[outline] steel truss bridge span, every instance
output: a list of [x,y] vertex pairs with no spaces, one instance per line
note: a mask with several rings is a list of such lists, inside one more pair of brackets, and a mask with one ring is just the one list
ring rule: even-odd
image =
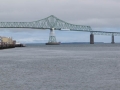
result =
[[59,19],[56,17],[52,15],[48,17],[37,21],[29,22],[0,22],[0,28],[25,28],[40,29],[48,29],[55,28],[56,30],[61,28],[64,29],[69,29],[78,30],[91,31],[92,30],[90,26],[79,25],[71,24]]
[[91,34],[98,35],[106,35],[111,36],[112,35],[116,36],[120,36],[120,32],[112,32],[100,31],[90,31],[78,30],[68,30],[71,31],[77,31],[90,32]]
[[54,30],[61,30],[62,32],[62,29],[67,29],[71,31],[81,31],[88,32],[92,33],[90,35],[90,43],[93,44],[94,44],[94,34],[97,35],[112,35],[112,43],[114,43],[114,36],[120,35],[120,32],[113,32],[97,31],[92,31],[92,28],[89,26],[81,25],[77,25],[69,23],[66,22],[52,15],[48,17],[40,20],[29,22],[0,22],[0,28],[23,28],[38,29],[50,29],[50,32],[49,39],[48,43],[57,43],[55,35]]
[[[94,35],[105,35],[112,36],[111,43],[114,44],[115,43],[114,40],[114,36],[120,36],[120,32],[111,32],[101,31],[83,31],[85,32],[90,32],[90,44],[94,44]],[[84,30],[69,30],[72,31],[82,31]]]

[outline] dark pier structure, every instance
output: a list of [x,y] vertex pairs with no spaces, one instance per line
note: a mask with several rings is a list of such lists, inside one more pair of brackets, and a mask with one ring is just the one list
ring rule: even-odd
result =
[[120,32],[111,32],[99,31],[90,31],[90,44],[94,44],[94,35],[107,35],[111,36],[111,44],[115,44],[114,37],[115,36],[119,36],[120,34]]
[[51,28],[50,31],[48,44],[47,42],[46,45],[60,45],[60,42],[57,42],[54,31],[54,28]]
[[90,44],[94,44],[94,34],[91,33],[90,36]]
[[115,43],[114,40],[114,35],[112,35],[112,42],[110,43],[114,44]]

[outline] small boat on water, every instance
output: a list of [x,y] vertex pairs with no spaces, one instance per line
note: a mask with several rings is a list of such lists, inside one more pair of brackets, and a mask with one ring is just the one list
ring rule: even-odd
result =
[[27,45],[23,44],[22,44],[18,42],[16,42],[15,47],[25,47]]

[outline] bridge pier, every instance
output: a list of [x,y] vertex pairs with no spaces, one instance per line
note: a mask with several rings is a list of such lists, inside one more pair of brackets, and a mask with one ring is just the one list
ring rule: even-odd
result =
[[92,32],[90,35],[90,44],[94,44],[94,34]]
[[46,45],[59,45],[60,43],[61,42],[57,42],[56,39],[54,31],[54,28],[51,28],[50,31],[48,44],[47,42]]
[[112,33],[112,39],[111,44],[112,44],[116,43],[114,41],[114,35]]

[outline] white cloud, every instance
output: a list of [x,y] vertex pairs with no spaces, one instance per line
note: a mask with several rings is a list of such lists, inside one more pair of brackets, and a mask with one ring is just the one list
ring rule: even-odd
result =
[[[10,32],[9,30],[1,31],[0,32],[1,36],[4,36],[11,37],[18,42],[25,43],[44,43],[48,42],[49,36],[49,31],[47,30],[43,31],[43,30],[34,31],[34,30],[29,32],[26,30],[22,29],[22,32]],[[90,38],[90,33],[88,32],[87,34],[87,32],[71,31],[55,31],[55,33],[57,41],[64,42],[89,42]],[[111,40],[111,36],[99,35],[95,35],[95,42],[109,42],[110,44]],[[115,36],[115,42],[120,42],[119,37],[120,36]],[[107,28],[104,30],[109,31],[114,31],[110,28]],[[94,30],[100,30],[99,28],[95,28]],[[117,31],[118,31],[118,29],[114,30]]]
[[[67,22],[80,25],[89,25],[95,30],[115,31],[119,31],[120,29],[120,11],[119,13],[120,5],[120,0],[1,0],[0,5],[0,22],[5,21],[16,21],[14,22],[19,21],[17,22],[24,21],[33,21],[42,19],[51,15],[54,15],[59,18]],[[0,35],[9,36],[11,36],[16,39],[21,41],[22,42],[35,42],[35,40],[37,41],[46,42],[46,41],[49,37],[49,31],[43,31],[27,29],[2,29],[2,32],[1,30]],[[71,32],[67,33],[64,32],[59,34],[56,32],[58,42],[59,40],[62,41],[82,41],[84,38],[84,41],[89,41],[89,34],[87,37],[86,33],[79,34],[82,36],[80,36],[76,33]],[[100,38],[103,36],[99,36],[95,38]],[[106,40],[103,41],[107,41],[107,38]],[[41,38],[39,39],[36,38]],[[76,34],[76,38],[75,36]]]
[[33,21],[37,20],[42,19],[50,15],[54,15],[61,19],[71,23],[83,25],[91,25],[91,27],[100,27],[98,28],[105,27],[120,27],[119,22],[120,24],[120,14],[119,10],[120,6],[120,1],[118,0],[9,0],[11,1],[5,0],[1,0],[0,7],[0,20],[3,21]]
[[26,38],[18,39],[17,42],[28,43],[44,43],[48,41],[48,39],[41,39],[37,37],[30,37],[32,38],[28,37],[30,38],[24,37]]

